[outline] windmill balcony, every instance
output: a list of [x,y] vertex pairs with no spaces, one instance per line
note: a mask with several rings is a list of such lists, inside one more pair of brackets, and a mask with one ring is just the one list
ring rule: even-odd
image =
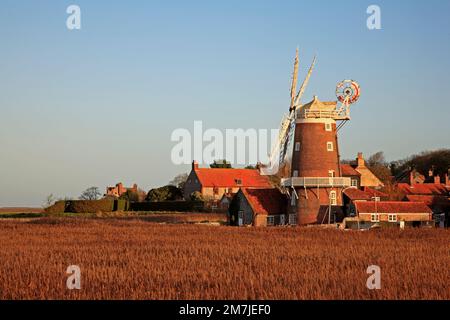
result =
[[281,182],[282,186],[287,187],[346,187],[351,187],[351,178],[343,177],[291,177],[293,178],[282,179]]
[[298,112],[297,115],[297,119],[312,119],[316,118],[325,119],[344,120],[348,120],[350,119],[348,113],[344,111],[336,110],[303,110],[305,111]]

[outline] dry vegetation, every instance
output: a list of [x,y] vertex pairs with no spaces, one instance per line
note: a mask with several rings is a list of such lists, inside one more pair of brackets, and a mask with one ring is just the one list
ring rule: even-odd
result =
[[[382,230],[367,232],[351,232],[302,228],[239,228],[192,225],[162,225],[140,220],[120,219],[93,219],[41,218],[29,222],[11,221],[0,221],[0,299],[380,299],[450,299],[450,257],[449,252],[450,230]],[[382,272],[382,289],[375,291],[366,290],[366,268],[372,264],[380,265]],[[82,290],[66,290],[66,267],[73,264],[80,265],[82,273]]]

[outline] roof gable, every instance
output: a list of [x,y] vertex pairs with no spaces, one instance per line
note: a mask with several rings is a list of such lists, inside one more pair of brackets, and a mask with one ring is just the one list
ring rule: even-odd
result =
[[269,189],[257,189],[243,188],[240,190],[253,210],[254,214],[259,214],[272,215],[281,214],[285,212],[287,200],[284,194],[281,193],[279,189],[275,188]]
[[342,176],[361,176],[361,174],[357,171],[356,171],[354,167],[349,164],[341,164],[341,172]]

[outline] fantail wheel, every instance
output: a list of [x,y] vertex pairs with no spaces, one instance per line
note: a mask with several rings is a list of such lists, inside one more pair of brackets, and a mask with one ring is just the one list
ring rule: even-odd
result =
[[360,94],[360,88],[358,84],[358,83],[352,80],[344,80],[337,85],[336,90],[336,96],[338,100],[342,103],[351,104],[355,103],[359,98]]

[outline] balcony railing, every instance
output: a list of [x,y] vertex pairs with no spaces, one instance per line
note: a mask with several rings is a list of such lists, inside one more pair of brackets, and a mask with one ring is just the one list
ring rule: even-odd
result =
[[332,111],[326,110],[305,110],[297,113],[297,118],[302,119],[322,118],[338,120],[348,120],[350,115],[346,112],[342,110],[330,110]]
[[335,178],[327,177],[292,177],[294,178],[282,179],[281,182],[282,186],[287,187],[351,187],[351,178],[343,177],[333,177]]

